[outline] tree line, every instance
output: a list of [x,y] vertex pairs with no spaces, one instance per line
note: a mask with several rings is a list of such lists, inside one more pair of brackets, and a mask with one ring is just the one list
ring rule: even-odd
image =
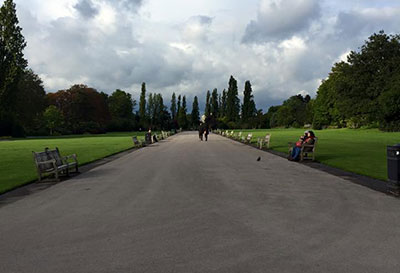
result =
[[212,128],[263,128],[312,126],[316,129],[335,127],[374,127],[390,131],[400,131],[400,35],[386,35],[383,31],[369,37],[358,52],[352,51],[345,62],[336,63],[328,77],[319,87],[315,98],[299,95],[292,96],[279,105],[270,107],[267,113],[257,109],[250,81],[245,82],[243,92],[243,101],[240,100],[237,82],[233,75],[229,79],[227,88],[220,92],[215,88],[206,92],[204,109],[200,109],[198,96],[193,97],[191,112],[188,112],[188,103],[186,95],[173,93],[168,108],[161,93],[147,93],[146,83],[142,83],[139,103],[126,91],[117,89],[110,95],[83,84],[73,85],[68,89],[46,94],[40,77],[28,68],[28,63],[23,54],[26,43],[18,23],[15,5],[12,0],[5,0],[0,9],[0,136],[11,136],[63,134],[98,133],[113,131],[144,130],[151,128],[158,130],[181,129],[197,129],[201,119],[200,115],[204,112],[205,120]]

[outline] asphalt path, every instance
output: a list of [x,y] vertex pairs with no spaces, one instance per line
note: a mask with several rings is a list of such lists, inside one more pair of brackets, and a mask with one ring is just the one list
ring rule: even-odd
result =
[[332,175],[253,148],[216,135],[211,135],[208,142],[198,140],[196,133],[189,132],[176,135],[161,142],[132,152],[120,158],[49,188],[0,207],[0,273],[41,272],[97,272],[281,272],[400,272],[400,200],[352,183]]

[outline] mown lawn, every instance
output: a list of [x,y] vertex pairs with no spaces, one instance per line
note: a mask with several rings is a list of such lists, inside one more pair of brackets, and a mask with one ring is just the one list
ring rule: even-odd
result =
[[[400,133],[394,133],[382,132],[376,129],[331,129],[327,130],[314,131],[319,140],[316,149],[316,160],[324,164],[345,170],[383,180],[387,180],[387,166],[386,151],[387,145],[392,145],[400,143]],[[242,131],[244,135],[252,131],[254,145],[257,141],[257,137],[264,137],[267,132],[271,134],[270,148],[282,152],[288,153],[288,142],[294,142],[304,133],[304,129],[270,129],[268,130],[234,130],[237,132]]]
[[53,148],[58,147],[62,155],[68,155],[73,153],[77,154],[79,165],[87,164],[96,160],[128,149],[134,146],[130,136],[137,135],[139,139],[144,139],[144,132],[131,132],[127,133],[113,133],[98,135],[81,135],[41,138],[23,139],[5,141],[0,141],[0,193],[2,193],[16,187],[27,183],[38,178],[33,159],[32,151],[43,151],[45,147]]

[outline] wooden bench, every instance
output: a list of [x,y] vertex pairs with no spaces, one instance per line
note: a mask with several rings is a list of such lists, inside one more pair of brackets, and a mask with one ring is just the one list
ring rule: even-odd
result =
[[[303,144],[301,147],[300,157],[300,161],[306,160],[310,160],[315,161],[315,154],[316,146],[318,139],[316,136],[314,139],[314,143],[312,144]],[[290,142],[289,143],[289,156],[291,155],[294,143]]]
[[263,138],[258,138],[257,144],[258,142],[258,146],[261,150],[265,145],[269,150],[270,140],[271,135],[269,133]]
[[133,142],[136,147],[141,147],[145,146],[145,143],[143,141],[139,140],[138,140],[137,136],[132,136],[132,138]]
[[251,143],[253,134],[251,133],[249,133],[246,138],[242,138],[243,143],[250,144]]
[[[42,178],[42,174],[55,174],[56,181],[59,181],[60,174],[64,174],[69,175],[69,168],[75,168],[75,171],[78,172],[78,163],[77,159],[76,154],[74,154],[67,156],[61,156],[57,147],[55,150],[50,150],[46,147],[44,152],[32,152],[36,168],[38,173],[39,181],[40,182]],[[70,162],[70,159],[73,159],[73,162]]]

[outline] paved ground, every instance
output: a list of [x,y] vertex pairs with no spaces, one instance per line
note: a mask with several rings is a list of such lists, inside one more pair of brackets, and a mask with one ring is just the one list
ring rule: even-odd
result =
[[[72,179],[0,207],[0,272],[52,272],[237,272],[400,272],[400,200],[349,182],[321,171],[304,166],[212,134],[208,142],[199,142],[195,133],[182,133],[156,145],[135,151]],[[262,161],[255,161],[260,155]]]

